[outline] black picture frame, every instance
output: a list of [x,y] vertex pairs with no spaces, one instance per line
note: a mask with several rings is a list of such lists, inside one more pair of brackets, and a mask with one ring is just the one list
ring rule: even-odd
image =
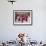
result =
[[[22,26],[27,25],[32,25],[33,23],[33,11],[31,10],[13,10],[13,25],[24,25]],[[30,19],[31,17],[30,23],[16,23],[15,19],[16,13],[17,12],[30,12]]]

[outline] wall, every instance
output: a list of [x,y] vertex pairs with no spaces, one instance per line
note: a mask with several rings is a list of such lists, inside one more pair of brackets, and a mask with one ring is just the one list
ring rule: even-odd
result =
[[[46,40],[46,1],[44,0],[17,0],[13,5],[9,2],[6,0],[0,0],[0,41],[3,40],[12,40],[10,39],[15,40],[15,38],[16,38],[18,33],[20,32],[24,32],[27,33],[31,35],[30,37],[34,40],[40,41],[43,40],[43,41]],[[33,25],[31,26],[14,26],[13,23],[13,10],[18,10],[16,9],[21,10],[22,9],[33,10]]]

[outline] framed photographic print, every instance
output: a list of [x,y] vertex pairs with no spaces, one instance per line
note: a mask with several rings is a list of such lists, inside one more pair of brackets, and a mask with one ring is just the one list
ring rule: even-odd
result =
[[32,25],[32,10],[13,10],[13,24],[16,25]]

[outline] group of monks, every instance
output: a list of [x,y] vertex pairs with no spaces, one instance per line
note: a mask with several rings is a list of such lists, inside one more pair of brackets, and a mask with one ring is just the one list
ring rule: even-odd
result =
[[30,17],[30,12],[16,12],[15,15],[15,21],[21,21],[23,24],[24,20],[26,23],[28,21],[28,17]]

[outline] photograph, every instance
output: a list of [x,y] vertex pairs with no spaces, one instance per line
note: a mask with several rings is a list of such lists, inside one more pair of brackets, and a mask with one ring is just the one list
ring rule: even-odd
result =
[[13,24],[16,25],[32,25],[32,10],[13,10]]

